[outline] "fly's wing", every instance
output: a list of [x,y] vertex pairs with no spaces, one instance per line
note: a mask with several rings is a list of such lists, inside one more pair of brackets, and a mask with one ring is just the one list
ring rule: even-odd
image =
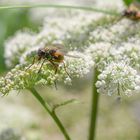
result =
[[46,48],[52,49],[62,53],[65,54],[68,52],[64,46],[63,44],[55,43],[53,44],[46,44]]
[[51,48],[49,49],[54,49],[58,51],[59,52],[60,52],[64,55],[70,57],[76,58],[80,58],[82,57],[71,55],[72,54],[68,54],[68,49],[65,48],[63,44],[59,44],[55,43],[55,44],[48,45],[47,47]]
[[53,46],[51,47],[55,47],[60,50],[63,49],[64,49],[64,45],[63,44],[55,43],[51,45]]
[[81,58],[81,57],[68,54],[65,54],[65,56],[76,58]]
[[53,44],[45,44],[45,47],[48,48],[52,49],[52,48],[56,49],[54,48],[59,49],[63,49],[64,48],[63,44],[59,44],[55,43]]
[[46,43],[45,48],[56,50],[59,50],[63,52],[64,51],[64,47],[63,44],[59,44],[55,43],[53,44],[47,44]]

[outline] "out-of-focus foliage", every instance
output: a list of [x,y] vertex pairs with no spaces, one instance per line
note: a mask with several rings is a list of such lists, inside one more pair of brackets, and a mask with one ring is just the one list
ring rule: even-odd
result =
[[138,2],[140,2],[140,0],[135,0]]
[[20,29],[26,28],[30,28],[31,30],[36,31],[37,29],[37,23],[33,23],[33,21],[31,21],[29,14],[29,10],[27,9],[10,9],[12,10],[8,9],[10,10],[1,10],[0,13],[0,73],[4,71],[6,68],[4,63],[4,59],[3,55],[4,51],[4,43],[5,39],[9,38],[7,37],[13,35],[15,32],[16,31]]
[[134,1],[132,0],[123,0],[124,3],[128,6]]
[[124,4],[128,6],[133,3],[138,3],[136,4],[140,3],[140,0],[123,0],[124,3],[126,3]]

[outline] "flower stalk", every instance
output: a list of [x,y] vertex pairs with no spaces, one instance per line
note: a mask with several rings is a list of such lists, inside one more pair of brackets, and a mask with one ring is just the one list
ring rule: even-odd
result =
[[42,106],[46,111],[46,112],[50,113],[49,114],[55,122],[61,131],[64,136],[66,140],[71,140],[71,139],[65,128],[59,119],[56,114],[51,108],[49,104],[45,101],[44,100],[39,94],[36,90],[35,88],[30,88],[29,90],[35,97],[40,103]]
[[99,95],[98,91],[97,93],[96,83],[98,79],[99,72],[98,72],[97,68],[94,69],[93,82],[92,96],[91,100],[92,98],[91,105],[91,116],[90,120],[89,135],[89,140],[95,140],[95,136],[96,132],[95,133],[96,129],[97,119],[98,109]]
[[102,13],[116,16],[120,16],[120,13],[117,13],[105,10],[99,9],[94,7],[86,6],[80,6],[68,5],[54,4],[30,4],[26,5],[6,5],[0,6],[0,10],[7,9],[23,8],[40,8],[38,7],[45,8],[53,8],[66,9],[70,9],[81,10],[90,11]]

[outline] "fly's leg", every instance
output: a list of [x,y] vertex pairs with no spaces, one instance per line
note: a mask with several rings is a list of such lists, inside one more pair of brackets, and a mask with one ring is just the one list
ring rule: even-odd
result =
[[28,65],[30,66],[26,68],[25,71],[26,71],[32,67],[34,65],[36,57],[35,59],[35,56],[31,65]]
[[55,70],[55,75],[58,71],[58,65],[53,62],[54,61],[48,61],[54,66]]
[[[49,62],[54,66],[55,70],[55,74],[57,74],[58,69],[58,65],[57,65],[52,61],[50,60]],[[54,81],[55,89],[57,90],[58,89],[57,86],[57,80]]]
[[40,73],[43,65],[47,59],[44,59],[38,71],[38,73]]

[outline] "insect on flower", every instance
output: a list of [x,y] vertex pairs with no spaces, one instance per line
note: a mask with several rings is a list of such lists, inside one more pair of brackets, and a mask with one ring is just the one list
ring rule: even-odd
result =
[[140,11],[138,7],[139,6],[135,4],[131,4],[128,8],[129,9],[124,10],[123,15],[123,16],[133,20],[140,20]]
[[69,73],[67,71],[66,66],[64,62],[64,53],[60,50],[63,49],[63,45],[61,44],[50,44],[52,45],[47,45],[43,48],[39,48],[36,55],[37,55],[37,57],[33,59],[33,63],[25,70],[28,70],[36,61],[36,59],[39,63],[42,59],[43,60],[40,67],[38,71],[38,73],[40,72],[42,67],[46,61],[50,62],[50,65],[51,63],[53,67],[54,65],[55,70],[55,74],[57,73],[59,64],[62,63],[63,63],[64,67],[64,69],[67,75],[70,77]]

